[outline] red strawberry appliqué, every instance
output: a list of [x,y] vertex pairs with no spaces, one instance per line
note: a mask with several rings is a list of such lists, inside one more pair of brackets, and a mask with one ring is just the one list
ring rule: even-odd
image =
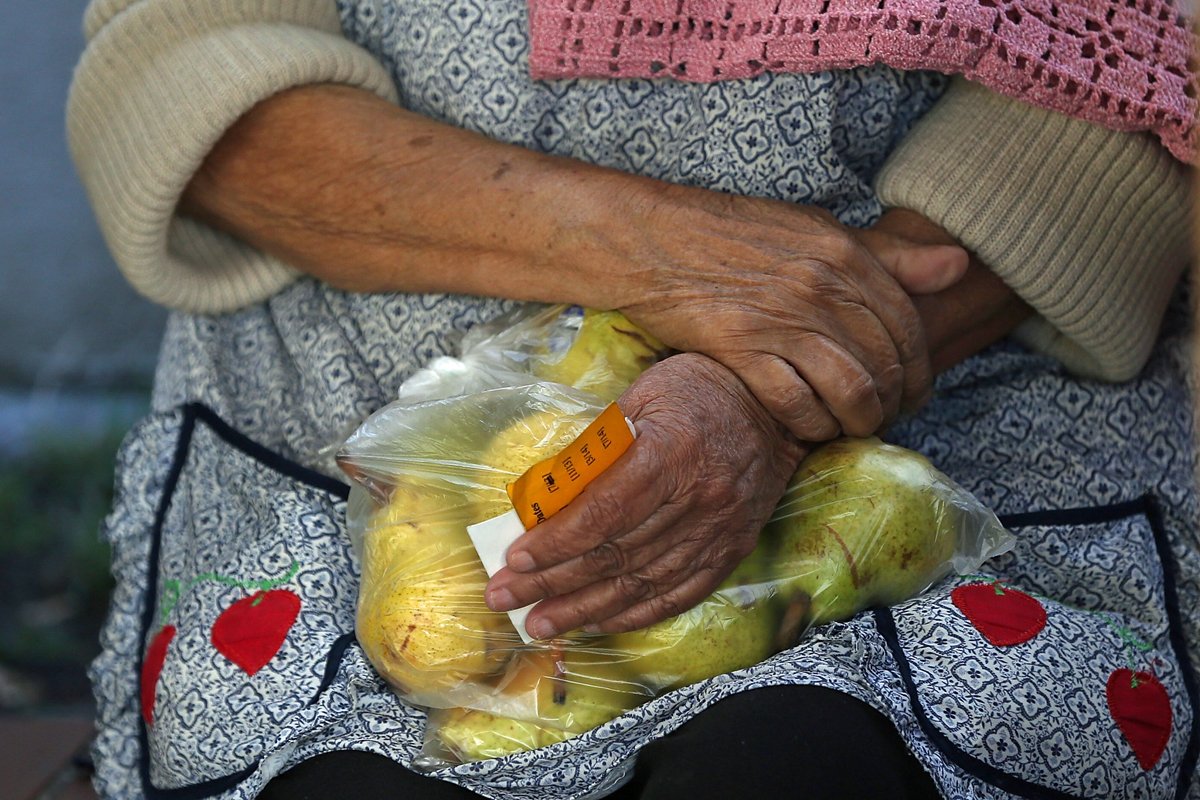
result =
[[157,685],[165,661],[169,646],[176,633],[176,626],[168,625],[161,628],[151,641],[142,664],[140,688],[141,713],[147,725],[153,724]]
[[1166,690],[1158,679],[1148,672],[1135,672],[1129,669],[1118,669],[1111,674],[1106,685],[1106,697],[1110,713],[1122,734],[1131,747],[1142,769],[1148,771],[1157,763],[1164,753],[1172,728],[1172,710]]
[[261,591],[233,603],[217,619],[212,627],[211,640],[217,650],[249,675],[253,676],[277,654],[299,613],[301,600],[293,591],[274,589],[269,591]]
[[1040,602],[1024,592],[994,582],[973,584],[958,587],[951,592],[951,599],[971,623],[992,645],[1000,647],[1017,645],[1032,640],[1044,627],[1047,620],[1046,610]]

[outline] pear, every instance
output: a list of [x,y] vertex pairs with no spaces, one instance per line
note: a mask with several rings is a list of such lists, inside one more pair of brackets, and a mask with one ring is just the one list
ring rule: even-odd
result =
[[431,713],[428,724],[436,730],[436,736],[443,748],[455,759],[463,763],[507,756],[563,741],[571,735],[565,731],[544,726],[534,722],[504,717],[479,710],[456,708]]
[[637,680],[655,691],[673,689],[737,669],[749,667],[774,653],[780,614],[772,600],[773,588],[764,581],[769,549],[762,544],[704,601],[684,613],[642,629],[608,636],[605,645],[630,657],[629,666]]
[[559,316],[559,325],[570,323],[578,325],[572,344],[560,355],[553,352],[556,337],[549,331],[542,347],[535,351],[531,362],[534,375],[540,379],[568,385],[593,394],[607,404],[616,400],[641,373],[667,354],[668,350],[662,342],[627,319],[619,312],[572,307]]
[[782,598],[805,605],[807,625],[846,619],[868,606],[893,604],[914,596],[948,572],[958,539],[959,512],[945,499],[947,480],[920,454],[879,441],[877,438],[837,440],[816,449],[803,461],[761,537],[776,550],[772,572]]
[[543,725],[575,734],[590,730],[651,697],[650,690],[625,678],[628,655],[607,648],[590,646],[587,640],[561,640],[553,643],[529,647],[517,654],[498,683],[498,693],[490,701],[488,710],[511,717],[535,721]]
[[462,496],[404,485],[394,488],[389,504],[370,518],[363,539],[363,579],[355,628],[364,652],[381,673],[415,702],[432,706],[446,705],[448,697],[464,684],[500,672],[520,641],[507,616],[487,609],[482,596],[488,578],[465,530],[468,519]]
[[444,747],[461,760],[467,761],[498,757],[555,743],[595,728],[650,698],[649,689],[625,679],[621,664],[627,660],[624,655],[572,642],[538,646],[523,650],[511,661],[494,694],[481,703],[485,708],[456,710],[435,718],[436,735]]
[[457,420],[488,420],[489,426],[501,428],[471,455],[450,458],[416,449],[420,441],[406,445],[404,472],[389,478],[386,499],[368,521],[363,532],[363,582],[357,619],[360,641],[373,665],[415,703],[435,707],[470,705],[481,680],[502,670],[520,640],[507,615],[488,610],[483,597],[488,578],[466,531],[467,526],[512,509],[505,487],[532,465],[562,449],[581,433],[598,411],[592,401],[561,387],[534,385],[482,393],[450,405]]

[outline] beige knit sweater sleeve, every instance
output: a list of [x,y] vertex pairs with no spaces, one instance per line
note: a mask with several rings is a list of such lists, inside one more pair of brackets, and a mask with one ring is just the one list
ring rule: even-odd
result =
[[986,263],[1039,314],[1016,330],[1016,337],[1032,348],[1055,357],[1079,376],[1118,381],[1134,377],[1147,359],[1172,292],[1188,260],[1190,219],[1187,169],[1147,135],[1115,132],[1012,100],[957,78],[943,97],[894,152],[877,178],[877,189],[885,205],[910,208],[935,220]]
[[295,278],[295,270],[229,236],[174,214],[183,190],[211,148],[239,116],[270,95],[301,84],[332,82],[358,86],[395,101],[394,87],[385,69],[368,53],[342,37],[335,0],[91,0],[84,23],[87,46],[75,74],[68,99],[67,126],[70,148],[104,235],[119,267],[137,290],[157,303],[192,312],[222,312],[265,299]]

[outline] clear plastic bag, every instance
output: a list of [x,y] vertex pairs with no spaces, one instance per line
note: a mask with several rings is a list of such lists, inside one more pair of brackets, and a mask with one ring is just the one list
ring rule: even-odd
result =
[[506,488],[531,466],[565,447],[646,368],[665,353],[660,345],[618,314],[552,306],[526,311],[467,335],[461,359],[440,359],[405,383],[400,400],[375,413],[343,444],[337,460],[353,481],[347,524],[363,565],[356,627],[359,642],[378,671],[409,701],[430,709],[426,763],[475,761],[548,745],[589,730],[665,691],[757,663],[793,643],[813,626],[844,619],[872,605],[891,604],[911,598],[951,572],[968,573],[1012,544],[993,514],[918,454],[874,440],[839,440],[817,449],[804,460],[752,553],[709,598],[685,613],[642,630],[614,635],[573,634],[552,642],[525,644],[507,614],[489,611],[482,599],[488,576],[465,529],[513,509]]

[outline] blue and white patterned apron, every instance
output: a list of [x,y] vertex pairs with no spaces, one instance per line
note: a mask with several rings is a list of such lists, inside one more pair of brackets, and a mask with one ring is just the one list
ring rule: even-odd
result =
[[[1200,637],[1200,554],[1181,300],[1145,373],[1133,383],[1115,386],[1075,380],[1054,362],[1010,344],[1001,344],[943,374],[928,409],[893,430],[889,439],[917,450],[999,512],[1018,538],[1017,548],[975,577],[951,579],[918,599],[820,629],[798,646],[752,668],[672,692],[572,741],[513,757],[443,769],[434,774],[494,798],[576,798],[610,791],[626,775],[640,747],[729,694],[765,685],[809,683],[845,691],[886,714],[947,797],[959,798],[1198,798],[1196,689],[1190,663]],[[328,453],[366,415],[392,399],[403,379],[434,356],[450,352],[458,334],[509,307],[505,301],[445,295],[352,295],[303,279],[264,304],[219,317],[172,315],[163,348],[152,413],[131,432],[118,459],[118,497],[104,529],[113,546],[117,589],[92,676],[98,700],[97,787],[107,798],[251,798],[278,773],[318,753],[357,748],[410,764],[421,751],[423,712],[403,705],[372,670],[352,637],[358,569],[344,531],[346,488]],[[393,73],[406,107],[501,140],[682,183],[825,206],[849,224],[868,225],[881,210],[869,182],[889,150],[941,91],[940,77],[878,68],[702,85],[640,81],[531,83],[526,74],[525,0],[340,2],[347,35],[375,53]],[[979,587],[1041,610],[1045,621],[998,643]]]

